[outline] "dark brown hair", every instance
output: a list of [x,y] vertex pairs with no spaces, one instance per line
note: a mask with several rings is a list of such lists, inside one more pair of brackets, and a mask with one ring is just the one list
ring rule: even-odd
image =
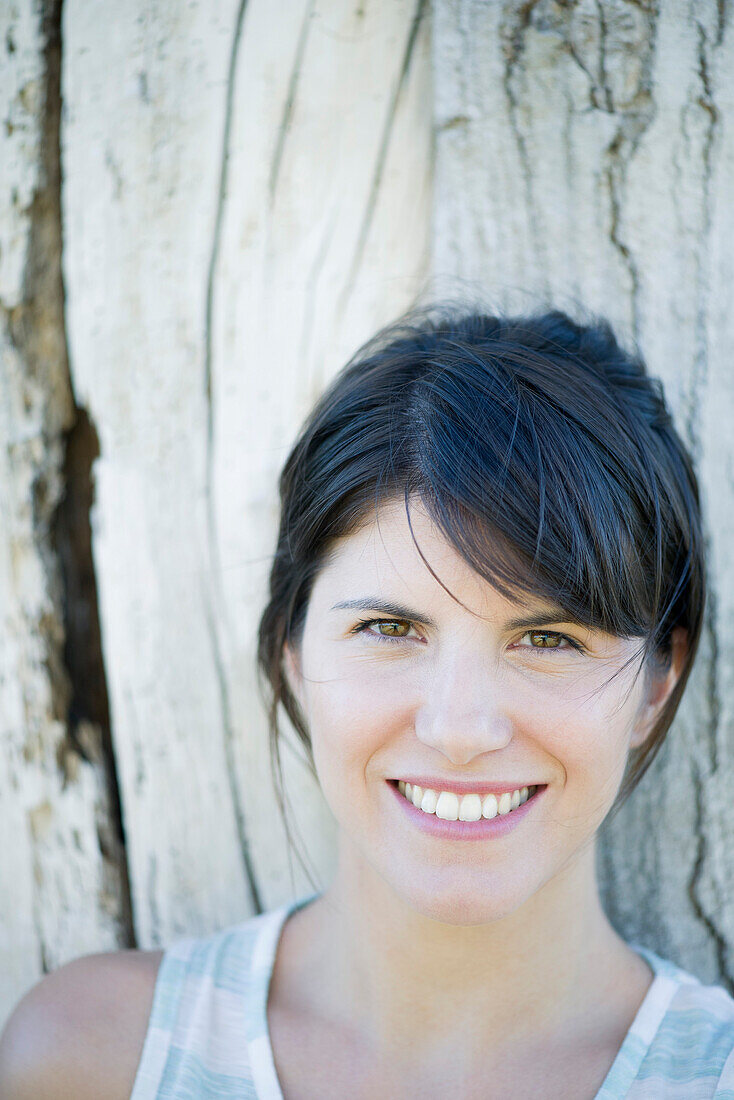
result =
[[705,603],[705,578],[698,484],[690,457],[670,418],[660,381],[648,375],[641,355],[622,350],[607,320],[596,316],[581,325],[559,310],[525,316],[491,316],[439,303],[411,311],[365,344],[333,380],[306,421],[280,475],[281,520],[270,576],[269,599],[258,628],[258,667],[268,704],[272,775],[286,829],[277,713],[281,703],[304,747],[309,768],[315,774],[308,729],[284,678],[283,643],[298,647],[313,583],[334,540],[356,530],[381,502],[418,495],[439,529],[473,569],[506,596],[538,594],[561,606],[569,619],[618,636],[641,639],[642,669],[670,662],[672,628],[685,627],[689,646],[681,676],[644,745],[632,751],[615,808],[629,795],[658,752],[677,710],[697,652]]

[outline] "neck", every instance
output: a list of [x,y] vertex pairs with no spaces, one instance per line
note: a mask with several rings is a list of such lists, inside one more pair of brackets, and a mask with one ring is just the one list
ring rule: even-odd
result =
[[322,896],[303,912],[311,917],[311,943],[319,944],[311,973],[312,996],[315,980],[324,1018],[337,1018],[383,1057],[399,1057],[401,1052],[435,1048],[437,1042],[485,1043],[490,1035],[492,1044],[521,1043],[587,1021],[591,1028],[600,1011],[608,1011],[620,966],[629,968],[637,958],[612,928],[601,906],[595,872],[594,847],[588,847],[578,858],[511,914],[489,923],[462,925],[442,923],[417,911],[364,861],[341,851],[334,879]]

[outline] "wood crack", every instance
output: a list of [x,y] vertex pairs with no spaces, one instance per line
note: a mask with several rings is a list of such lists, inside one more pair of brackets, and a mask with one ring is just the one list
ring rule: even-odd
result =
[[269,179],[268,191],[270,208],[273,208],[277,189],[281,165],[286,139],[290,129],[298,81],[300,76],[305,48],[311,23],[315,0],[309,0],[301,25],[294,61],[289,81],[283,115],[278,130]]
[[244,873],[256,913],[262,912],[262,903],[249,851],[245,812],[237,780],[235,753],[235,733],[232,720],[229,690],[220,637],[220,624],[225,604],[221,586],[221,566],[218,535],[213,495],[214,437],[214,410],[212,364],[213,313],[215,280],[220,250],[223,216],[227,190],[234,94],[247,0],[240,0],[234,27],[228,68],[219,180],[212,243],[206,283],[204,384],[206,407],[205,495],[210,587],[202,583],[202,599],[220,702],[223,742],[227,775]]
[[612,92],[607,80],[606,61],[606,53],[607,27],[604,14],[604,7],[600,0],[596,0],[596,4],[599,22],[600,31],[599,38],[599,75],[600,81],[604,94],[604,106],[606,111],[613,113],[615,109]]
[[410,28],[399,74],[388,109],[374,166],[367,200],[358,235],[355,249],[338,305],[338,313],[343,313],[351,296],[362,261],[373,218],[399,102],[408,76],[420,25],[427,7],[427,0],[418,0]]
[[706,777],[702,775],[699,765],[695,764],[693,772],[695,818],[695,831],[697,842],[695,863],[688,884],[688,894],[694,913],[708,933],[712,941],[716,958],[719,980],[727,986],[730,994],[734,995],[734,975],[728,969],[728,947],[725,939],[714,920],[710,908],[704,907],[701,897],[701,887],[708,850],[708,841],[706,831],[704,788]]
[[640,342],[640,279],[638,266],[629,244],[622,239],[621,230],[622,197],[626,184],[627,170],[644,136],[656,117],[657,109],[653,93],[652,70],[656,47],[658,14],[652,11],[646,11],[647,30],[640,45],[644,52],[639,83],[629,105],[614,112],[620,116],[619,125],[605,152],[605,164],[603,174],[609,197],[610,224],[609,238],[629,275],[632,331],[635,341]]
[[[704,111],[707,120],[701,152],[702,168],[702,222],[700,243],[695,253],[696,280],[695,351],[689,394],[687,432],[695,463],[700,460],[702,445],[700,437],[701,397],[708,379],[708,323],[707,304],[710,287],[707,273],[712,223],[713,152],[720,126],[720,113],[716,105],[710,74],[707,33],[702,24],[696,21],[698,40],[697,60],[700,91],[694,105]],[[709,844],[706,830],[704,788],[718,771],[718,741],[721,718],[720,656],[717,632],[717,611],[718,603],[715,583],[712,577],[708,593],[704,631],[709,643],[706,695],[709,709],[704,729],[708,759],[705,773],[698,764],[694,777],[698,842],[695,862],[688,884],[688,893],[696,915],[704,926],[712,941],[720,974],[729,983],[730,991],[734,992],[734,974],[728,969],[728,946],[717,922],[715,913],[705,899],[704,882]],[[707,559],[711,554],[711,539],[707,532],[705,539]],[[714,46],[719,42],[721,23]]]
[[[22,363],[23,402],[42,438],[40,452],[32,440],[19,442],[19,461],[31,466],[31,520],[34,550],[43,563],[47,598],[36,623],[28,625],[40,642],[50,695],[50,720],[64,732],[51,743],[63,791],[75,782],[80,764],[94,770],[100,802],[88,807],[101,858],[98,902],[110,914],[119,946],[135,947],[135,941],[120,794],[113,749],[92,547],[90,513],[94,498],[92,465],[100,450],[96,432],[86,410],[76,403],[69,363],[62,268],[61,167],[61,0],[46,0],[39,13],[44,64],[38,185],[28,211],[29,229],[21,302],[6,313],[6,332]],[[45,942],[45,915],[35,908],[46,903],[41,895],[33,903],[43,973],[52,967],[56,944]],[[45,864],[37,846],[34,856],[35,883],[42,883]],[[42,764],[36,748],[31,748],[32,720],[27,731],[28,759]],[[38,805],[28,810],[31,833],[38,809]]]
[[706,305],[709,287],[706,274],[712,221],[712,198],[713,150],[720,124],[720,115],[716,106],[711,85],[707,52],[707,34],[700,22],[696,22],[698,37],[698,73],[701,89],[699,96],[695,100],[695,105],[704,111],[707,121],[702,150],[703,189],[702,194],[702,229],[700,241],[696,254],[696,290],[695,355],[689,391],[689,405],[686,427],[694,457],[698,462],[701,452],[701,442],[699,436],[699,396],[705,386],[708,372],[707,320]]
[[519,98],[515,86],[516,75],[525,51],[525,39],[532,20],[532,13],[541,0],[530,0],[519,7],[516,21],[505,35],[505,61],[502,82],[508,108],[508,121],[516,144],[522,176],[529,222],[538,271],[542,273],[545,281],[544,294],[549,295],[547,250],[539,222],[538,207],[535,198],[532,166],[526,139],[521,127]]

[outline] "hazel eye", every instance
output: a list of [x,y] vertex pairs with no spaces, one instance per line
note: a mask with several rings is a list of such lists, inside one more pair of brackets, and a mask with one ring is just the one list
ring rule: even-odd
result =
[[[405,637],[410,630],[411,626],[409,622],[401,620],[380,620],[373,623],[382,637]],[[386,633],[381,630],[382,626],[388,628]],[[399,632],[404,629],[404,633]]]
[[[559,632],[541,630],[527,631],[523,638],[531,638],[531,645],[521,645],[520,648],[533,649],[545,649],[564,650],[573,649],[577,650],[581,647],[565,635]],[[535,644],[536,640],[540,640],[539,644]],[[561,643],[567,642],[565,646]]]
[[[406,638],[413,626],[412,622],[405,620],[386,620],[371,619],[360,621],[351,633],[365,633],[379,640],[391,641]],[[388,628],[384,633],[381,628]]]

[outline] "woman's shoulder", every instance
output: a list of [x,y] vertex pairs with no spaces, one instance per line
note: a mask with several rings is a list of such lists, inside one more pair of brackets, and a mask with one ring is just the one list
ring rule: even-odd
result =
[[83,1100],[104,1096],[112,1100],[129,1100],[147,1029],[159,969],[164,951],[123,950],[83,956],[55,969],[32,987],[18,1003],[0,1037],[0,1092],[6,1100],[55,1100],[70,1096]]
[[266,1026],[263,999],[281,926],[292,905],[284,905],[204,935],[177,938],[161,951],[128,950],[84,956],[54,970],[33,987],[16,1007],[0,1039],[0,1094],[4,1100],[58,1100],[72,1095],[77,1100],[156,1097],[162,1087],[172,1096],[183,1083],[226,1070],[232,1079],[248,1081],[250,1044],[259,1041]]
[[179,1019],[180,1002],[222,996],[222,991],[244,992],[252,966],[257,964],[257,948],[262,932],[278,923],[279,910],[262,913],[202,936],[178,937],[165,950],[147,951],[133,949],[86,955],[65,964],[41,979],[19,1002],[0,1037],[0,1094],[4,1100],[59,1100],[73,1095],[75,1100],[130,1099],[142,1069],[146,1078],[142,1093],[156,1095],[147,1078],[153,1063],[159,1063],[172,1043],[188,1044],[191,1021]]
[[646,949],[643,953],[654,969],[656,977],[654,988],[635,1027],[647,1048],[639,1073],[640,1078],[672,1081],[706,1078],[715,1079],[719,1087],[734,1088],[734,998],[720,983],[704,981],[672,961]]
[[663,991],[667,991],[669,995],[668,1011],[679,1012],[687,1012],[696,1011],[727,1024],[734,1025],[734,998],[720,981],[708,982],[682,967],[671,959],[666,958],[647,948],[636,945],[636,950],[646,958],[652,967],[658,980],[657,985],[663,996]]

